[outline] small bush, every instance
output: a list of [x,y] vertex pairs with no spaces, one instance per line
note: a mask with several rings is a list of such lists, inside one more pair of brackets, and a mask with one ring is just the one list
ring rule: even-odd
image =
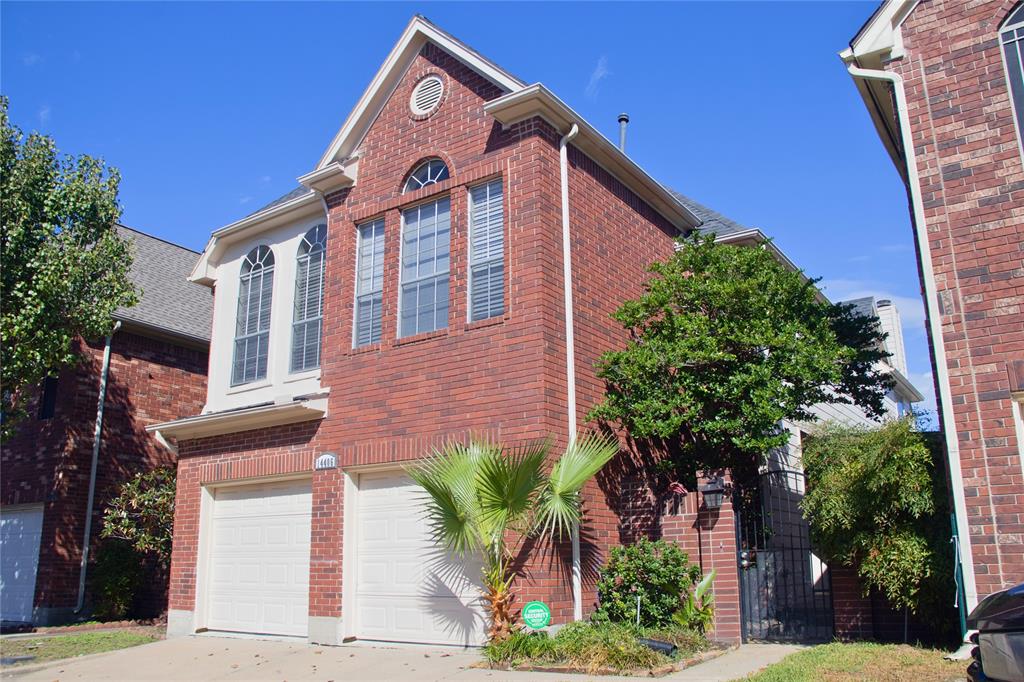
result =
[[98,546],[97,558],[90,571],[93,602],[93,615],[100,620],[122,620],[131,613],[137,593],[142,584],[143,572],[141,559],[128,543],[121,541],[108,539]]
[[638,642],[638,631],[630,625],[610,623],[597,625],[584,622],[566,624],[553,639],[553,655],[556,660],[593,673],[602,668],[611,668],[621,671],[651,668],[669,661],[667,657],[646,647]]
[[493,640],[484,647],[484,655],[488,662],[506,664],[514,666],[527,661],[546,657],[553,652],[553,641],[545,632],[531,632],[523,630],[514,631],[506,639],[498,641]]
[[637,623],[637,597],[640,597],[639,622],[641,627],[663,627],[672,624],[673,614],[681,607],[682,597],[690,592],[701,578],[700,568],[688,562],[688,556],[673,543],[660,540],[653,542],[642,537],[636,544],[612,548],[607,566],[602,568],[597,585],[600,602],[598,620],[604,618],[613,623]]

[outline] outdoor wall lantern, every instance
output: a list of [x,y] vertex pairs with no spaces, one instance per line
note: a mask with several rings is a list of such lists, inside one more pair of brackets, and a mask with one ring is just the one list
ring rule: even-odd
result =
[[724,496],[725,490],[724,480],[719,475],[709,479],[706,483],[699,486],[699,490],[702,494],[704,506],[708,509],[717,509],[721,508]]

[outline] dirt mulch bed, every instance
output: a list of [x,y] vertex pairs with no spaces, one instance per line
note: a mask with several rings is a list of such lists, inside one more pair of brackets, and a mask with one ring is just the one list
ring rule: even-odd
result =
[[697,653],[689,657],[651,669],[621,670],[610,668],[585,669],[568,664],[546,663],[524,663],[516,666],[493,664],[486,661],[481,661],[470,666],[474,668],[497,670],[512,672],[540,672],[587,675],[596,676],[615,676],[662,677],[717,658],[735,647],[725,646],[716,646],[711,649]]

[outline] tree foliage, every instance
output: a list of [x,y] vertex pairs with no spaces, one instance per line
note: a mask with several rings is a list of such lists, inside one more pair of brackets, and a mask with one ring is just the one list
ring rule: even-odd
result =
[[680,248],[668,261],[655,263],[641,298],[625,302],[612,316],[630,333],[627,348],[604,353],[598,364],[598,374],[606,383],[606,397],[590,412],[590,418],[623,426],[633,438],[658,441],[675,454],[669,464],[693,471],[728,467],[737,470],[754,465],[772,448],[784,445],[788,437],[779,427],[781,420],[813,421],[811,406],[820,403],[855,403],[874,415],[881,415],[883,397],[891,384],[876,364],[887,356],[880,343],[884,338],[873,319],[856,313],[851,305],[832,305],[818,294],[814,281],[781,265],[767,249],[718,244],[711,236],[694,236],[683,241]]
[[474,440],[467,444],[451,442],[421,463],[408,467],[408,473],[426,492],[426,515],[436,544],[461,557],[471,554],[483,559],[484,596],[491,618],[488,637],[491,642],[507,639],[516,628],[516,616],[513,610],[515,571],[513,567],[522,541],[528,537],[538,539],[558,537],[579,527],[583,512],[580,491],[618,451],[618,442],[599,436],[589,436],[572,442],[548,470],[550,445],[546,442],[510,449],[488,441]]
[[916,611],[921,600],[919,592],[926,586],[945,585],[949,603],[952,599],[952,570],[949,544],[950,528],[947,511],[944,476],[936,461],[941,455],[940,445],[915,429],[911,417],[870,429],[830,425],[803,445],[803,461],[809,485],[801,506],[811,528],[812,540],[825,559],[856,568],[866,590],[876,587],[892,605]]
[[8,100],[0,97],[0,224],[2,228],[2,250],[0,254],[0,336],[3,425],[0,429],[0,438],[7,439],[13,432],[35,388],[49,374],[76,361],[72,341],[78,336],[94,338],[109,332],[112,313],[120,306],[132,306],[137,300],[128,276],[131,260],[130,245],[113,230],[121,212],[117,202],[119,171],[90,156],[60,157],[53,139],[36,133],[26,136],[8,120]]
[[153,553],[164,568],[170,567],[176,487],[176,470],[172,467],[164,467],[137,474],[123,484],[105,511],[101,537],[124,540],[139,554]]

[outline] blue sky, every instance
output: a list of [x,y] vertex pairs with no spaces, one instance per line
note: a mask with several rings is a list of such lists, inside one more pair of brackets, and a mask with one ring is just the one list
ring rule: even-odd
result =
[[541,81],[614,140],[620,110],[631,114],[628,153],[659,180],[743,223],[763,229],[808,274],[821,277],[832,300],[872,294],[894,299],[903,317],[911,378],[934,405],[917,272],[905,192],[837,55],[877,5],[874,1],[799,3],[416,3],[3,3],[0,7],[0,90],[11,99],[12,118],[20,127],[53,135],[64,152],[98,155],[121,169],[125,224],[199,250],[210,233],[295,187],[295,177],[311,170],[414,12],[422,14],[527,82]]

